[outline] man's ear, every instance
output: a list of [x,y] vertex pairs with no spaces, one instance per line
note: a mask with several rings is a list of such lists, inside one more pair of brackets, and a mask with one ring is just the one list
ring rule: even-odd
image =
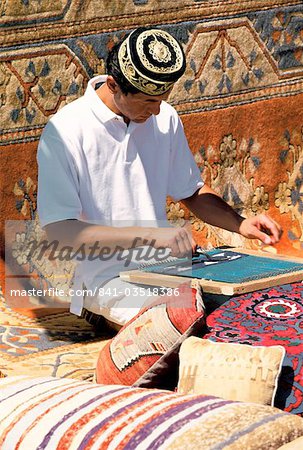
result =
[[106,83],[108,88],[111,92],[112,94],[116,94],[119,89],[119,86],[115,80],[111,75],[109,75],[106,80]]

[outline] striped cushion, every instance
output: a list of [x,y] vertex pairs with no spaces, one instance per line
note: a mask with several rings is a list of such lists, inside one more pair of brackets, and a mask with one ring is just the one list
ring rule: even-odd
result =
[[2,379],[0,383],[0,450],[12,450],[49,449],[53,450],[112,449],[199,449],[203,441],[203,450],[214,449],[260,449],[273,450],[303,435],[303,419],[268,406],[233,402],[210,396],[182,395],[162,390],[137,388],[117,385],[103,386],[65,378],[61,379],[49,377],[33,378],[22,376]]

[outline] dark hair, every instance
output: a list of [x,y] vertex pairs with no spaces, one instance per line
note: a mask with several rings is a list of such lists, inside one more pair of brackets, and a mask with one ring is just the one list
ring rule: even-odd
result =
[[107,75],[111,75],[115,80],[119,86],[123,94],[126,95],[129,93],[134,94],[141,92],[135,87],[126,79],[121,70],[119,65],[118,58],[118,52],[121,45],[121,41],[120,43],[115,44],[113,48],[109,51],[106,62],[106,71]]

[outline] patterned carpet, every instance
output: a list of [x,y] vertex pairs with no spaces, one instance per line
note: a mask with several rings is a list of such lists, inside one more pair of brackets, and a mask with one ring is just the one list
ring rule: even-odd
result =
[[255,346],[267,346],[280,345],[285,348],[286,353],[283,362],[282,370],[279,379],[277,392],[275,400],[275,406],[303,417],[303,336],[302,332],[303,326],[303,283],[294,283],[262,290],[240,296],[233,297],[211,313],[207,319],[208,333],[202,337],[217,341],[240,343]]
[[14,310],[7,306],[1,294],[0,303],[0,315],[1,319],[0,332],[0,371],[5,375],[27,375],[68,377],[83,380],[92,380],[99,351],[106,343],[110,336],[109,332],[97,335],[90,325],[82,319],[69,313],[66,309],[38,309],[28,310],[24,309]]
[[[104,72],[104,62],[108,49],[127,31],[139,25],[160,25],[178,37],[183,44],[188,63],[186,73],[176,84],[169,99],[181,115],[192,150],[206,180],[236,208],[245,215],[268,212],[284,226],[285,233],[279,251],[290,254],[301,254],[303,243],[303,169],[303,100],[303,6],[301,0],[255,0],[247,2],[230,1],[172,0],[164,2],[153,0],[134,0],[105,2],[94,0],[58,0],[54,2],[30,0],[18,2],[7,0],[0,5],[0,109],[1,113],[0,164],[6,169],[1,174],[0,188],[2,201],[0,214],[2,245],[5,220],[34,219],[37,177],[36,158],[37,143],[42,130],[51,115],[63,106],[83,94],[89,77]],[[210,227],[188,214],[181,204],[169,201],[167,207],[168,215],[181,221],[190,218],[199,242],[240,245],[239,238]]]
[[[28,258],[26,238],[33,230],[40,236],[36,224],[37,170],[36,161],[37,144],[43,128],[50,117],[60,108],[83,94],[89,78],[104,71],[104,62],[108,49],[127,31],[141,25],[160,25],[181,40],[188,61],[186,73],[176,84],[169,99],[180,113],[191,148],[207,182],[243,215],[269,213],[284,226],[284,235],[277,251],[300,256],[303,246],[303,7],[301,0],[253,0],[248,2],[212,0],[170,0],[163,2],[156,0],[99,1],[95,0],[20,0],[7,0],[0,3],[0,99],[1,128],[0,139],[0,196],[0,252],[4,257],[5,223],[19,220],[21,229],[6,235],[6,250],[11,251],[12,259],[6,266],[6,281],[22,284],[26,275],[35,286],[56,287],[71,282],[72,267],[63,268],[58,264],[46,265]],[[90,377],[94,358],[101,344],[86,324],[64,312],[53,313],[44,306],[43,318],[36,319],[16,310],[26,299],[19,298],[14,306],[6,291],[5,296],[10,306],[1,304],[1,368],[6,373],[33,372],[42,374]],[[196,239],[202,244],[249,245],[238,237],[206,225],[188,213],[181,203],[174,203],[169,199],[167,205],[168,217],[183,223],[186,218],[192,223]],[[21,276],[17,280],[12,277],[16,273]],[[57,278],[64,272],[65,279]]]

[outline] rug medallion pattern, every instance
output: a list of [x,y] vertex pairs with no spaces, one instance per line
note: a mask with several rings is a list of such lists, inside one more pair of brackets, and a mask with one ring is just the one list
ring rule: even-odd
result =
[[302,337],[303,317],[303,283],[294,283],[247,294],[230,299],[220,307],[210,314],[206,321],[210,331],[204,337],[215,341],[239,343],[260,346],[267,346],[280,345],[285,348],[286,354],[284,358],[275,401],[276,406],[303,417],[303,390],[302,386],[303,374],[303,361],[302,357],[303,341]]

